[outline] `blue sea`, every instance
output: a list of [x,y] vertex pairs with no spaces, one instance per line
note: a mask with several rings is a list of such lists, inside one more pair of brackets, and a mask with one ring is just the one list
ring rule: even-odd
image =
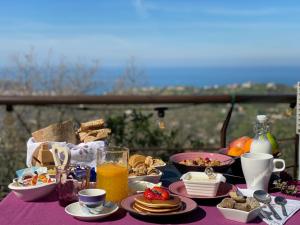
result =
[[[143,86],[161,87],[172,86],[191,86],[200,87],[218,85],[239,84],[247,82],[260,83],[268,83],[270,82],[292,86],[293,85],[300,81],[300,67],[294,66],[293,67],[289,66],[271,66],[269,67],[159,67],[139,68],[143,75],[139,79]],[[96,79],[103,80],[108,84],[112,84],[123,72],[125,68],[115,67],[104,67],[97,75]]]
[[[139,85],[147,87],[157,87],[180,86],[188,86],[201,87],[219,85],[219,86],[231,84],[239,84],[247,82],[260,83],[268,83],[270,82],[279,84],[283,84],[291,86],[295,85],[300,79],[300,66],[270,66],[260,67],[256,66],[240,67],[176,67],[145,67],[144,68],[138,67],[137,79]],[[101,67],[95,76],[95,80],[104,82],[104,86],[100,86],[95,90],[91,91],[94,93],[100,93],[109,91],[114,84],[115,80],[124,72],[125,67]]]

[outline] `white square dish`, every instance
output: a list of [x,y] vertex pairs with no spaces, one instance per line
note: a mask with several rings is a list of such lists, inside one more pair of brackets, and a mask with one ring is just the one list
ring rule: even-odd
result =
[[261,209],[261,207],[256,208],[248,212],[236,209],[226,208],[220,207],[218,204],[217,207],[219,211],[220,211],[223,216],[227,219],[243,223],[247,223],[253,220],[258,216]]
[[214,173],[217,175],[213,178],[209,178],[204,172],[189,172],[182,175],[181,179],[184,183],[186,190],[189,195],[192,195],[197,196],[197,195],[213,197],[216,196],[219,186],[221,182],[226,182],[226,179],[222,174],[218,173]]

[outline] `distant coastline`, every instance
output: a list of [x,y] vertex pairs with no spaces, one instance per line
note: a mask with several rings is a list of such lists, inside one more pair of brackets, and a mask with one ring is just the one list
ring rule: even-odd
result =
[[[264,66],[223,67],[141,67],[137,66],[138,74],[142,74],[141,83],[138,83],[141,88],[152,89],[157,89],[177,87],[189,87],[205,89],[215,89],[219,87],[226,88],[227,86],[230,90],[233,86],[253,84],[279,84],[292,87],[298,82],[300,81],[300,66]],[[103,94],[111,91],[115,81],[124,71],[125,67],[118,66],[100,67],[99,71],[95,75],[95,81],[100,81],[104,85],[99,85],[95,90],[91,90],[90,94]],[[0,80],[7,79],[14,79],[14,75],[12,74],[8,77],[3,76],[3,71],[8,70],[6,69],[0,68]]]
[[[269,83],[284,84],[290,86],[295,85],[300,79],[300,67],[292,66],[267,66],[265,67],[155,67],[141,68],[145,78],[145,86],[161,87],[176,86],[211,87],[218,85],[222,86],[232,84],[240,84],[248,82],[257,83]],[[109,83],[113,82],[122,72],[122,67],[103,67],[99,74],[96,75],[97,79],[103,79]]]

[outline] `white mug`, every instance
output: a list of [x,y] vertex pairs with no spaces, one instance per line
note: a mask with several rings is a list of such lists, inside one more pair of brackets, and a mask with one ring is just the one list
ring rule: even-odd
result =
[[[257,190],[261,190],[268,191],[268,186],[269,182],[272,172],[279,172],[284,170],[285,168],[285,161],[282,159],[274,159],[272,155],[271,154],[261,153],[246,153],[241,156],[241,161],[243,173],[246,181],[247,187],[248,189]],[[280,168],[276,167],[276,166],[277,161],[282,163],[282,167]]]

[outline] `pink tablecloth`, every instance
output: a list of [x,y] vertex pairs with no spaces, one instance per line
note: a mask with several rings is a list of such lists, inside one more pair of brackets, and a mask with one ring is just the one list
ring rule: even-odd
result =
[[[75,219],[64,212],[64,208],[60,206],[56,200],[55,192],[47,198],[36,202],[24,202],[20,200],[12,193],[11,193],[4,199],[0,202],[0,225],[71,225],[98,224],[100,223],[104,225],[107,224],[131,225],[142,224],[192,224],[215,224],[219,225],[234,224],[242,224],[240,223],[224,219],[215,206],[219,202],[206,202],[200,201],[198,209],[191,213],[186,215],[174,218],[154,218],[146,220],[141,218],[134,217],[128,213],[121,209],[117,213],[112,215],[104,220],[101,220],[97,222],[83,222]],[[300,218],[300,210],[285,224],[289,225],[294,224],[294,225],[299,224]],[[266,224],[258,219],[252,222],[256,224]],[[300,199],[300,198],[292,197],[292,199]]]

